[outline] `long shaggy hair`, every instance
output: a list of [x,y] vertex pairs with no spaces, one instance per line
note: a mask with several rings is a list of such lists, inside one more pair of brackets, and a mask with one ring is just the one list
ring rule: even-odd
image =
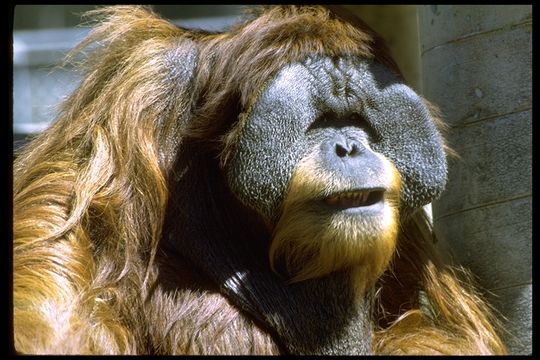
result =
[[[82,82],[62,105],[54,125],[34,139],[15,159],[13,184],[14,210],[13,290],[15,344],[17,351],[35,353],[172,353],[176,352],[273,353],[280,351],[268,335],[249,322],[238,320],[238,312],[221,296],[214,293],[204,298],[194,293],[176,294],[147,303],[148,296],[158,276],[181,282],[190,280],[165,271],[156,259],[160,247],[171,183],[180,146],[185,139],[198,141],[225,166],[250,107],[267,80],[286,64],[305,59],[307,55],[341,56],[350,55],[376,59],[398,72],[377,36],[361,25],[345,21],[324,7],[279,6],[252,13],[245,22],[224,33],[209,33],[178,28],[143,7],[119,6],[90,12],[98,23],[90,35],[70,54],[70,59],[85,55],[78,68],[82,70]],[[387,268],[377,281],[376,331],[372,350],[378,354],[501,354],[506,352],[493,327],[498,324],[464,272],[442,264],[435,251],[429,222],[420,211],[406,223],[396,223],[397,243],[387,244],[395,255],[378,258],[377,275]],[[199,61],[189,74],[177,59],[190,59],[196,46]],[[186,327],[173,335],[172,326],[183,318]],[[242,334],[220,343],[224,333]],[[247,339],[251,346],[246,349],[239,339]],[[394,173],[396,194],[400,181]],[[207,313],[205,308],[221,310]]]

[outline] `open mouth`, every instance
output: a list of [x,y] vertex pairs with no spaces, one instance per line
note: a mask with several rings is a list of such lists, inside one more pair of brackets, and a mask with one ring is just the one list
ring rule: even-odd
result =
[[361,190],[342,192],[328,197],[323,200],[325,204],[333,207],[344,208],[355,208],[368,207],[382,202],[383,200],[384,190],[380,189],[364,189],[366,190]]

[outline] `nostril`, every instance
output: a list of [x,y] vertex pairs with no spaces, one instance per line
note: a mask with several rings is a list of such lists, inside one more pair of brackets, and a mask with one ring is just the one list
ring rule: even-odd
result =
[[342,157],[340,158],[347,156],[348,152],[348,150],[341,144],[336,144],[336,150],[335,150],[338,157]]
[[340,142],[335,144],[335,152],[337,156],[341,158],[349,156],[355,156],[361,153],[361,149],[358,144],[354,141],[346,141],[344,142]]

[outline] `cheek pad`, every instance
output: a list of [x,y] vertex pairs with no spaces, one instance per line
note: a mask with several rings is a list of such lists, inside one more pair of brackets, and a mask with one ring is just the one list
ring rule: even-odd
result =
[[267,89],[263,92],[250,111],[228,168],[227,175],[229,185],[234,194],[246,205],[255,210],[270,222],[275,217],[282,202],[295,165],[306,154],[305,131],[316,116],[316,111],[313,101],[312,79],[307,71],[299,64],[293,64],[283,69],[269,85]]
[[245,205],[252,208],[271,222],[277,214],[295,165],[307,153],[306,132],[312,122],[325,111],[333,111],[339,114],[356,112],[363,116],[379,136],[371,147],[393,161],[402,177],[402,189],[401,200],[404,207],[417,208],[429,203],[443,191],[446,182],[447,166],[441,138],[425,106],[412,89],[400,82],[392,72],[382,65],[362,59],[343,58],[336,62],[325,58],[316,60],[310,59],[303,64],[291,64],[279,72],[251,109],[227,171],[227,178],[232,191]]
[[391,103],[401,102],[398,106],[384,106],[378,110],[366,109],[367,117],[381,119],[374,127],[378,133],[382,134],[381,141],[372,145],[373,149],[381,153],[393,161],[401,176],[402,182],[401,200],[404,205],[411,208],[417,208],[429,203],[439,196],[445,188],[447,176],[447,163],[439,133],[430,119],[428,112],[419,101],[412,101],[406,94],[413,91],[408,89],[392,89],[398,92],[403,91],[402,96],[392,96]]
[[363,108],[363,114],[369,123],[379,135],[379,139],[371,146],[374,150],[379,152],[394,162],[402,178],[402,190],[401,199],[403,207],[418,208],[429,203],[438,197],[445,188],[447,176],[447,165],[446,156],[443,149],[442,139],[426,107],[418,95],[409,87],[397,81],[391,79],[392,75],[384,66],[371,63],[368,67],[371,80],[364,83],[364,92],[368,94],[369,99]]

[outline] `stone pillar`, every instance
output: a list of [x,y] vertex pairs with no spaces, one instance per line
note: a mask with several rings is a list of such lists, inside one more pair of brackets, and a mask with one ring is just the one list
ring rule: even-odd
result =
[[461,5],[439,6],[433,5],[418,7],[423,95],[441,108],[445,121],[450,127],[447,137],[450,145],[461,157],[450,160],[447,190],[440,200],[433,204],[433,216],[437,234],[449,248],[455,261],[471,269],[487,292],[492,304],[507,318],[505,322],[509,334],[501,334],[512,354],[532,354],[532,97],[532,5]]

